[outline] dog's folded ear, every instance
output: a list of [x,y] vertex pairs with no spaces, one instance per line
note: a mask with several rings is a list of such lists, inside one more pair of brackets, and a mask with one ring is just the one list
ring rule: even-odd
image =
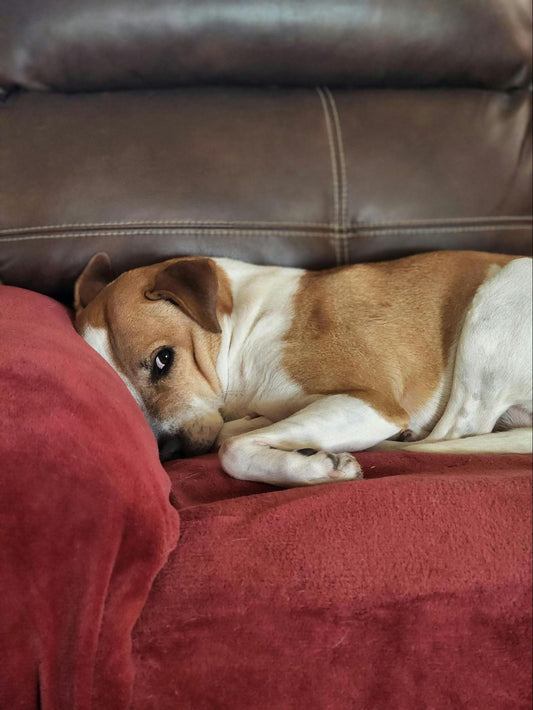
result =
[[98,294],[105,286],[113,280],[113,275],[109,256],[104,252],[100,252],[92,257],[75,283],[74,294],[74,305],[77,312],[87,306]]
[[150,300],[158,300],[162,299],[170,301],[176,305],[188,316],[206,330],[215,333],[221,333],[220,323],[217,316],[218,282],[215,263],[211,259],[203,257],[179,259],[168,264],[165,268],[158,272],[152,289],[145,292],[145,297]]

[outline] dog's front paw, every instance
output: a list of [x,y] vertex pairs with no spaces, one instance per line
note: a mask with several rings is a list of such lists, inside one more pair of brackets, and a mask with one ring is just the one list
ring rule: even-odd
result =
[[230,475],[238,479],[262,482],[280,486],[301,486],[340,481],[361,479],[363,476],[361,468],[356,459],[349,453],[332,453],[327,451],[304,448],[297,450],[276,447],[262,436],[245,435],[231,438],[222,443],[219,452],[222,468]]
[[361,467],[354,456],[349,453],[336,453],[308,448],[296,450],[297,455],[307,457],[309,466],[306,472],[306,477],[310,477],[309,483],[330,481],[351,480],[363,479],[363,472]]

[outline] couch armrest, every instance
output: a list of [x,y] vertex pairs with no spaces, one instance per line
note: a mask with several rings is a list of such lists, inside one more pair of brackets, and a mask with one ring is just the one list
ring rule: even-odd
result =
[[178,515],[168,502],[169,482],[159,463],[156,444],[140,410],[118,376],[74,331],[68,311],[50,299],[21,289],[0,286],[0,538],[0,656],[3,660],[0,681],[0,707],[25,708],[43,707],[117,709],[129,706],[133,674],[131,659],[131,630],[139,615],[154,578],[177,541]]

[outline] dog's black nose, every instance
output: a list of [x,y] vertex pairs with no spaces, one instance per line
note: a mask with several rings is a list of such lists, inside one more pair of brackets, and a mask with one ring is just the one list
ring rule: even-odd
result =
[[165,436],[158,440],[159,454],[161,461],[166,461],[181,457],[183,450],[183,443],[181,438],[176,435],[171,436]]

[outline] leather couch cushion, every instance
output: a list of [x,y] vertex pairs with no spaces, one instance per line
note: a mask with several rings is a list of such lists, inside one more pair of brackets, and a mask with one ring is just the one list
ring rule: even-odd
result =
[[0,278],[10,284],[31,288],[71,301],[73,282],[94,252],[108,251],[118,271],[182,254],[229,256],[255,262],[321,268],[352,262],[396,257],[431,249],[474,249],[528,254],[531,249],[531,97],[528,91],[506,93],[462,90],[346,90],[216,89],[212,88],[66,95],[21,94],[10,97],[0,108]]
[[1,612],[0,617],[0,707],[32,710],[36,707],[115,710],[128,709],[133,679],[130,634],[154,579],[177,540],[179,515],[168,503],[169,481],[159,462],[156,443],[140,410],[119,377],[75,332],[68,311],[52,300],[32,292],[4,286],[0,288],[0,583]]
[[195,83],[235,83],[239,84],[404,86],[451,85],[506,88],[528,85],[531,75],[531,7],[527,0],[445,0],[403,0],[392,3],[388,0],[286,0],[282,2],[209,0],[77,0],[19,0],[2,4],[0,30],[0,86],[69,91],[166,86]]

